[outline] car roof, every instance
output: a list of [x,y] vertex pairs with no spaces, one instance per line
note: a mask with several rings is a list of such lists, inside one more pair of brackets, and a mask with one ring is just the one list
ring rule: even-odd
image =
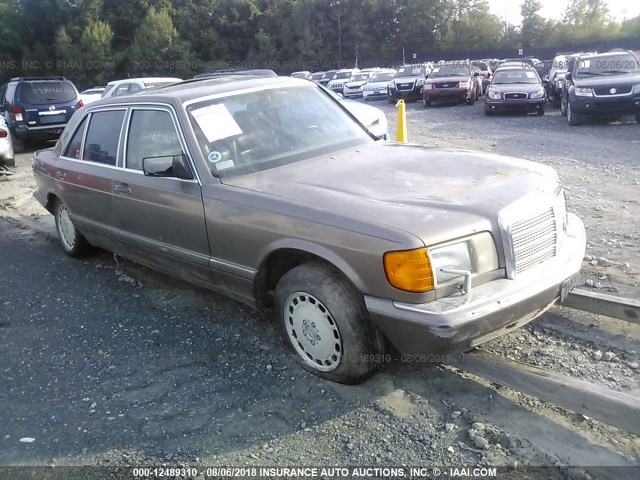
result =
[[268,77],[245,75],[230,75],[221,77],[188,80],[172,85],[162,86],[152,89],[146,90],[136,94],[136,98],[155,99],[159,97],[172,98],[184,103],[191,100],[218,94],[230,94],[236,91],[248,89],[270,88],[280,86],[304,86],[311,87],[317,85],[305,79],[298,79],[287,76]]
[[581,60],[582,59],[599,58],[613,56],[618,56],[621,54],[629,54],[634,55],[633,52],[626,50],[622,50],[618,51],[614,51],[601,53],[588,53],[576,55],[579,56]]
[[182,79],[175,77],[138,77],[136,78],[129,78],[111,81],[106,85],[117,85],[123,83],[138,81],[147,82],[168,81],[177,82],[181,82]]

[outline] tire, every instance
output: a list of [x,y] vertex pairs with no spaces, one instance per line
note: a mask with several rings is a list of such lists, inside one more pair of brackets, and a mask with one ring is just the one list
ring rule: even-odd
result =
[[551,97],[550,102],[553,108],[560,108],[561,106],[561,101],[559,97],[554,95],[554,96]]
[[566,116],[567,114],[566,101],[562,98],[561,97],[560,104],[560,112],[561,116]]
[[384,336],[371,322],[361,294],[333,268],[321,262],[310,262],[298,266],[287,272],[278,282],[275,293],[275,304],[282,334],[289,348],[296,356],[297,362],[306,370],[328,380],[340,383],[355,384],[362,382],[379,369],[384,353]]
[[24,153],[26,150],[26,141],[21,139],[16,136],[11,131],[11,136],[14,152],[15,153]]
[[388,103],[390,104],[394,104],[397,102],[392,99],[393,98],[388,98]]
[[474,90],[474,92],[466,102],[467,105],[474,105],[474,104],[476,100],[476,93]]
[[82,234],[76,228],[69,216],[69,212],[65,204],[58,200],[54,204],[54,212],[56,228],[63,250],[70,256],[76,258],[80,258],[85,256],[90,253],[91,247]]
[[543,116],[545,113],[545,112],[544,108],[537,110],[536,114],[539,116]]
[[422,103],[424,108],[427,108],[431,106],[431,101],[426,99],[424,96],[422,99]]
[[494,112],[489,108],[488,108],[485,106],[484,112],[486,116],[493,116]]
[[568,122],[570,126],[578,126],[582,123],[582,119],[581,116],[573,112],[572,111],[571,106],[569,101],[567,101],[566,108],[566,114]]

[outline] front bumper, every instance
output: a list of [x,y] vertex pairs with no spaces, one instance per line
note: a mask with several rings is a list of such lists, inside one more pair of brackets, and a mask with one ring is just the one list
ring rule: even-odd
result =
[[436,101],[440,100],[445,101],[465,101],[472,97],[472,91],[467,88],[459,88],[443,89],[434,88],[430,89],[424,89],[424,98],[428,101]]
[[15,166],[15,158],[13,146],[10,135],[6,137],[0,139],[0,165]]
[[544,110],[546,102],[545,98],[532,100],[506,100],[502,99],[498,100],[493,100],[486,97],[485,103],[486,109],[494,111],[517,111],[536,112]]
[[418,86],[410,90],[398,90],[394,88],[387,88],[387,95],[388,99],[399,100],[401,99],[409,101],[416,101],[422,99],[422,86]]
[[570,214],[566,236],[557,255],[551,259],[521,274],[515,280],[499,279],[472,288],[470,294],[450,296],[423,304],[411,304],[365,295],[365,303],[373,321],[400,352],[407,354],[450,354],[469,350],[482,343],[498,337],[529,322],[542,313],[560,297],[562,291],[575,284],[585,252],[586,240],[584,225],[575,215]]
[[586,97],[572,96],[571,100],[571,109],[576,113],[592,115],[596,116],[599,115],[622,115],[640,113],[640,93],[633,95],[622,95],[618,97]]
[[363,93],[363,98],[366,100],[383,99],[387,97],[387,93],[386,89],[382,89],[384,90],[364,90]]

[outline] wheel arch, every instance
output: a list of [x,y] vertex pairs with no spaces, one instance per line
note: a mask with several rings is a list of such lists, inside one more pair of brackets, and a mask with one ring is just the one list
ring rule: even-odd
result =
[[254,280],[254,294],[258,310],[264,310],[273,307],[273,293],[278,282],[288,271],[304,263],[312,261],[321,261],[333,269],[361,293],[365,287],[362,279],[348,262],[330,249],[312,242],[296,240],[288,240],[274,243],[263,254]]

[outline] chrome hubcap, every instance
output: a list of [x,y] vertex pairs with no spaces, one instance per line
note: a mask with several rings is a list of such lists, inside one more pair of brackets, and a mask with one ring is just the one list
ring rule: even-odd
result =
[[58,211],[58,228],[61,240],[65,246],[68,250],[72,250],[75,245],[75,228],[70,218],[68,208],[63,204],[61,204]]
[[304,292],[295,292],[288,297],[284,305],[284,312],[286,331],[288,336],[296,351],[305,363],[317,370],[325,372],[331,371],[338,367],[341,361],[342,353],[342,346],[340,333],[337,324],[328,309],[315,297]]

